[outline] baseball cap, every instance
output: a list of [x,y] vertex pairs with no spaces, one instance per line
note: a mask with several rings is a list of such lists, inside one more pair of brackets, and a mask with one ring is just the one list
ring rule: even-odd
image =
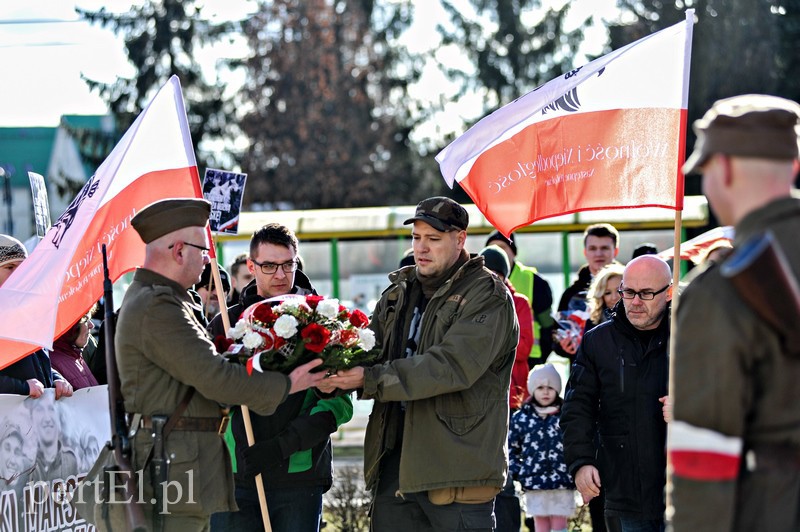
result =
[[469,217],[467,212],[458,202],[446,197],[438,196],[423,200],[417,205],[416,209],[415,216],[404,221],[404,225],[408,225],[418,220],[427,223],[436,229],[445,232],[453,230],[466,230],[469,222]]

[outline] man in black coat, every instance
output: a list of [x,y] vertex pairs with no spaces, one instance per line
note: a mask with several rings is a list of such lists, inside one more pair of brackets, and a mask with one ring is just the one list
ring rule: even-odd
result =
[[[587,332],[578,351],[568,384],[561,419],[564,436],[566,462],[585,501],[597,496],[602,485],[606,495],[605,515],[609,530],[658,532],[664,530],[665,443],[666,435],[668,368],[669,306],[672,296],[671,272],[666,262],[652,254],[633,259],[626,267],[619,290],[622,296],[611,319]],[[595,431],[599,431],[599,451],[595,444]]]

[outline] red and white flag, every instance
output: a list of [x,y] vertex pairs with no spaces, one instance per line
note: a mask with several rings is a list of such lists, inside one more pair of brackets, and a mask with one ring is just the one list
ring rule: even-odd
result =
[[106,244],[111,281],[143,263],[145,245],[130,224],[131,218],[144,207],[157,200],[176,197],[203,198],[179,80],[174,75],[160,90],[110,154],[29,256],[0,288],[0,306],[3,310],[3,318],[0,322],[0,367],[5,367],[41,346],[51,348],[54,339],[69,329],[103,295],[102,244]]
[[[681,260],[691,260],[696,263],[699,258],[711,248],[723,242],[732,243],[735,235],[733,226],[723,226],[714,228],[698,236],[680,244],[680,256]],[[675,250],[674,247],[658,253],[658,256],[666,260],[674,258]]]
[[541,219],[585,210],[632,207],[662,207],[681,210],[683,205],[683,180],[680,168],[684,160],[693,10],[687,10],[685,21],[648,36],[551,81],[485,117],[435,156],[444,178],[450,187],[457,181],[490,222],[505,234]]

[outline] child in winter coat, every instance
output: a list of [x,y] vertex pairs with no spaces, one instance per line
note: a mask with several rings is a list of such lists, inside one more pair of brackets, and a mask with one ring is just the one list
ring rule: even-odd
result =
[[568,473],[564,458],[562,433],[559,424],[560,410],[563,400],[559,395],[561,391],[561,377],[551,363],[534,367],[529,374],[527,385],[531,397],[511,417],[509,437],[509,469],[513,478],[521,483],[525,491],[526,515],[534,518],[535,532],[566,531],[568,519],[575,511],[574,482]]

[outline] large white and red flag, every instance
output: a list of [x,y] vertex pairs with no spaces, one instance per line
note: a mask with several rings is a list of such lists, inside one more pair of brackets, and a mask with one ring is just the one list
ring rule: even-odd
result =
[[683,206],[683,180],[680,167],[684,160],[693,10],[687,10],[685,21],[648,36],[593,61],[545,84],[485,117],[435,156],[445,181],[451,186],[457,181],[490,222],[504,234],[541,219],[584,210],[637,207],[662,207],[681,210]]
[[51,347],[54,339],[66,331],[103,295],[102,246],[107,246],[109,273],[112,281],[143,263],[145,245],[130,224],[132,216],[152,201],[174,197],[202,197],[199,178],[179,80],[174,75],[157,94],[30,255],[0,288],[0,306],[3,310],[0,326],[0,367],[5,367],[42,346]]

